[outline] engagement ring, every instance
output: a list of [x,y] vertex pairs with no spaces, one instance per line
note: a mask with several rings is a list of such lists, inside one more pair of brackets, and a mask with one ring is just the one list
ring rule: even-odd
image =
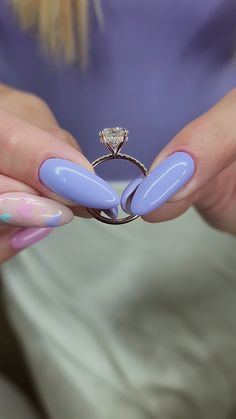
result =
[[[138,160],[131,156],[125,154],[121,154],[120,152],[124,145],[128,140],[128,136],[129,132],[125,129],[120,127],[113,128],[106,128],[99,132],[100,142],[106,146],[110,153],[100,157],[93,161],[92,164],[94,168],[108,160],[112,160],[117,159],[127,160],[131,163],[137,166],[141,171],[144,176],[147,176],[147,170],[145,166]],[[95,218],[100,221],[104,223],[111,224],[123,224],[128,223],[134,220],[140,216],[136,215],[129,215],[125,217],[113,219],[102,214],[105,212],[95,209],[87,208],[88,212]]]

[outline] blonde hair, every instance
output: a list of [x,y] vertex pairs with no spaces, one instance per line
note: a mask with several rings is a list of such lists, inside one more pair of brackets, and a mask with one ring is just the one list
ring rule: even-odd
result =
[[[28,30],[34,28],[37,30],[43,47],[46,51],[55,57],[63,57],[67,63],[71,63],[77,60],[78,56],[82,68],[86,67],[88,61],[89,41],[89,0],[8,0],[15,12],[23,29]],[[94,9],[101,26],[103,23],[103,17],[100,2],[100,0],[92,0]]]

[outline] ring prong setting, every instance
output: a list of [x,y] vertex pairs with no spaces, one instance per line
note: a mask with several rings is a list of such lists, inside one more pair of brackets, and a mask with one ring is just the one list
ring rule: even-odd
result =
[[99,132],[100,142],[104,144],[109,150],[113,155],[117,155],[123,146],[126,141],[128,141],[128,137],[129,131],[123,128],[119,127],[114,127],[112,128],[106,128]]

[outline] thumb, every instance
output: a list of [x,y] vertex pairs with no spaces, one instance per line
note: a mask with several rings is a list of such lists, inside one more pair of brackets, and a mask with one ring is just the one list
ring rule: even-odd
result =
[[[162,151],[156,158],[151,166],[149,174],[138,187],[135,192],[131,204],[131,211],[135,214],[144,215],[156,210],[165,203],[175,203],[174,208],[186,210],[189,205],[194,202],[195,197],[199,194],[200,190],[205,186],[235,160],[236,150],[236,122],[235,118],[236,106],[236,89],[227,95],[216,105],[203,115],[184,128]],[[188,205],[179,204],[180,201],[185,201]],[[170,219],[176,215],[173,213]]]

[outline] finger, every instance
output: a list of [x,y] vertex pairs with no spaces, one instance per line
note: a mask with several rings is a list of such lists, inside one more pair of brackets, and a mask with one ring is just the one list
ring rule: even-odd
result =
[[230,232],[232,234],[236,234],[236,192],[235,183],[236,165],[235,163],[226,169],[212,181],[203,188],[200,191],[195,201],[195,206],[198,211],[210,225],[222,230]]
[[0,225],[10,226],[14,225],[24,227],[54,227],[69,223],[73,218],[73,213],[69,208],[58,202],[50,199],[39,196],[36,191],[20,182],[9,178],[0,174]]
[[61,128],[58,123],[52,111],[45,101],[44,101],[34,94],[22,91],[16,89],[6,85],[0,84],[0,107],[14,114],[47,131],[57,138],[64,142],[69,144],[81,151],[80,147],[78,143],[72,135],[67,131]]
[[6,193],[11,191],[18,192],[19,192],[23,191],[30,194],[37,194],[37,192],[33,188],[26,184],[18,180],[10,178],[10,177],[0,174],[0,193]]
[[5,109],[14,114],[36,125],[52,134],[55,137],[66,143],[71,145],[81,151],[80,147],[78,143],[72,135],[67,131],[62,129],[59,125],[53,113],[48,105],[41,99],[33,94],[15,89],[8,85],[4,85],[0,83],[0,106]]
[[[65,143],[70,145],[77,149],[78,151],[82,153],[81,147],[74,137],[67,131],[60,128],[54,126],[53,128],[51,127],[47,129],[48,132],[56,137]],[[75,215],[82,218],[92,218],[92,217],[85,207],[81,206],[77,206],[73,205],[71,209],[71,210],[74,214]],[[69,201],[68,204],[72,204]]]
[[92,218],[92,214],[91,216],[90,214],[86,208],[82,206],[72,206],[74,207],[70,207],[71,211],[75,214],[73,215],[83,218]]
[[137,188],[145,178],[144,175],[140,175],[128,184],[124,190],[121,196],[121,206],[124,212],[131,214],[131,202],[134,194]]
[[9,232],[7,231],[14,229],[12,228],[17,228],[15,227],[3,224],[0,224],[0,236],[6,232]]
[[58,126],[54,127],[47,128],[47,131],[52,135],[57,138],[61,141],[65,143],[70,145],[82,153],[81,147],[74,137],[67,131]]
[[235,117],[236,107],[236,89],[227,95],[215,106],[209,111],[183,129],[160,154],[155,160],[151,166],[149,174],[136,190],[131,205],[131,209],[134,214],[144,215],[158,208],[167,202],[178,202],[185,199],[196,193],[218,175],[223,169],[227,167],[235,160],[236,152],[236,121]]
[[27,184],[46,196],[60,201],[63,198],[86,207],[110,209],[119,204],[119,197],[113,188],[105,181],[93,173],[92,165],[88,161],[78,150],[71,146],[60,141],[51,134],[28,122],[13,115],[6,111],[1,109],[0,112],[0,124],[1,170],[2,174],[19,180]]
[[5,232],[3,231],[0,232],[0,264],[4,262],[17,253],[17,250],[12,247],[11,242],[11,238],[20,230],[16,228],[14,229],[9,229],[6,231]]
[[[22,182],[16,180],[0,174],[0,197],[2,193],[3,194],[13,192],[13,193],[18,192],[24,192],[27,194],[38,195],[38,192],[31,187],[27,185]],[[71,213],[65,210],[65,206],[60,207],[62,206],[56,207],[57,201],[51,201],[54,202],[54,208],[56,212],[55,216],[58,211],[62,211],[60,225],[64,224],[72,220]],[[85,208],[80,206],[74,206],[69,209],[75,215],[84,218],[91,218],[91,216]],[[45,225],[39,224],[34,227],[40,226],[45,227]],[[1,213],[4,208],[0,206]],[[34,225],[26,225],[32,227]],[[40,220],[35,221],[38,223]],[[52,210],[52,215],[54,212]],[[21,226],[26,226],[25,224]],[[53,208],[50,209],[53,210]]]
[[0,235],[0,263],[4,262],[16,254],[20,251],[25,249],[30,246],[48,236],[54,229],[48,228],[31,228],[27,229],[12,229]]
[[[48,129],[48,132],[67,144],[71,145],[72,146],[77,149],[81,154],[82,152],[81,147],[74,137],[67,131],[60,128],[55,127],[53,128]],[[92,218],[92,217],[84,206],[73,206],[71,209],[75,215],[76,215],[83,218]]]
[[47,198],[41,197],[37,195],[34,195],[23,192],[10,192],[6,193],[0,194],[0,224],[14,225],[24,227],[55,227],[66,224],[72,221],[73,217],[72,211],[67,207],[60,203]]
[[45,102],[41,99],[35,95],[31,93],[25,92],[6,86],[0,86],[0,106],[6,110],[46,130],[49,130],[54,128],[58,125],[55,117],[51,110]]
[[163,205],[157,209],[147,214],[142,216],[143,220],[148,222],[151,223],[157,223],[164,222],[169,220],[174,219],[181,215],[189,209],[192,203],[192,199],[186,199],[176,203],[170,203],[168,202]]

